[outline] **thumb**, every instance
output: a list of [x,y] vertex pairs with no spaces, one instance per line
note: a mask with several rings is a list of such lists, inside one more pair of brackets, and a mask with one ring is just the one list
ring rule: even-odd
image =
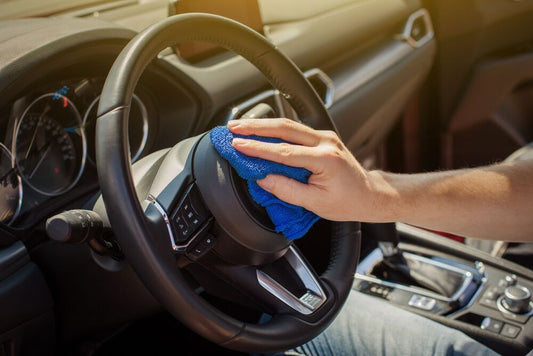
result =
[[288,203],[306,208],[311,200],[310,198],[311,190],[308,185],[282,175],[277,175],[271,174],[261,180],[258,180],[257,183],[260,187],[272,194],[281,200]]

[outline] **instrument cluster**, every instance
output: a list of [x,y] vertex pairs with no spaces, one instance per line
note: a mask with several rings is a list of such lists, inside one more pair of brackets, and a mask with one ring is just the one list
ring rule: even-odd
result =
[[[4,142],[0,144],[0,222],[10,226],[26,211],[37,208],[42,202],[67,193],[79,184],[85,173],[91,171],[93,183],[96,178],[95,165],[95,135],[96,117],[100,92],[105,78],[76,78],[45,85],[15,100],[11,106]],[[131,105],[128,126],[131,161],[137,160],[144,152],[149,134],[149,113],[143,100],[135,94]]]

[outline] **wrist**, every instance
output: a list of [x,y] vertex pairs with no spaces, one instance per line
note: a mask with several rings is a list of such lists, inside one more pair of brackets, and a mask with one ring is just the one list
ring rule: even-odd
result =
[[367,176],[370,184],[371,198],[371,209],[369,213],[372,217],[373,222],[385,222],[400,221],[401,217],[401,212],[403,203],[402,196],[397,174],[390,173],[378,170],[369,171]]

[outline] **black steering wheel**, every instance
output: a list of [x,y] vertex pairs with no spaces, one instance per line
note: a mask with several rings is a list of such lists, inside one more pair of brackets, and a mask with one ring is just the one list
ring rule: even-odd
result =
[[[128,147],[127,122],[134,89],[146,66],[164,49],[186,41],[203,41],[221,46],[242,56],[258,68],[275,88],[288,100],[302,121],[315,128],[335,130],[334,124],[316,92],[296,65],[260,34],[237,22],[219,16],[204,14],[187,14],[170,17],[142,31],[123,49],[110,70],[100,97],[96,137],[97,169],[107,216],[127,259],[148,289],[172,315],[192,330],[209,340],[226,348],[246,352],[268,352],[284,350],[309,341],[327,327],[343,305],[350,291],[359,255],[360,239],[360,225],[356,222],[331,222],[331,236],[320,237],[330,241],[329,265],[319,276],[296,246],[274,231],[264,211],[252,201],[243,182],[226,161],[219,156],[210,143],[208,133],[187,139],[166,150],[153,153],[132,166]],[[248,302],[272,317],[266,322],[243,321],[222,311],[197,293],[191,286],[190,275],[200,270],[245,296]]]

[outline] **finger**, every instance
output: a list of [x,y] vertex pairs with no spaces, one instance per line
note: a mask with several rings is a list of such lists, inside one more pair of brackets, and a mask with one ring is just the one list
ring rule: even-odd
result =
[[234,138],[232,144],[235,149],[247,156],[256,157],[294,167],[300,167],[305,168],[312,172],[319,172],[322,160],[317,151],[310,147],[285,143],[271,143],[250,139]]
[[245,135],[254,135],[268,137],[275,137],[287,141],[301,145],[310,146],[316,146],[320,141],[320,136],[318,132],[307,126],[288,119],[278,118],[276,119],[267,118],[263,119],[246,119],[232,120],[228,122],[228,126],[229,130],[236,134]]
[[312,205],[311,203],[314,189],[310,186],[299,182],[286,176],[270,174],[262,180],[258,180],[257,183],[260,187],[269,192],[284,202],[303,207],[309,210],[308,207]]

